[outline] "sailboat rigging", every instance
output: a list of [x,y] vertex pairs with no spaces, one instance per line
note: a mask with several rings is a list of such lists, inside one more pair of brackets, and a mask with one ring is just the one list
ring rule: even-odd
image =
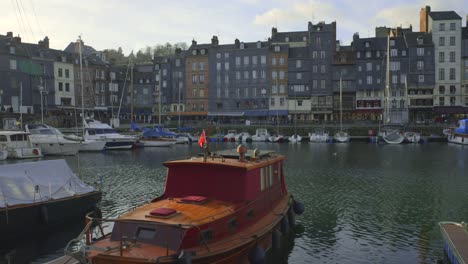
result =
[[347,132],[343,131],[342,118],[342,77],[340,73],[340,90],[339,94],[340,94],[339,100],[340,106],[340,130],[335,134],[334,138],[336,142],[342,143],[349,142],[350,138],[349,134]]
[[[276,135],[270,136],[267,141],[279,143],[283,142],[284,138],[283,137],[279,132],[280,132],[279,125],[279,111],[280,110],[276,109],[276,122],[277,126]],[[275,75],[276,83],[276,90],[278,91],[279,88],[278,83],[278,73],[277,71]]]

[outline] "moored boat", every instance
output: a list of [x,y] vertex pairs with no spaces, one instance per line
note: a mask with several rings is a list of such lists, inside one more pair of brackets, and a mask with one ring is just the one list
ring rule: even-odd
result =
[[340,130],[341,131],[337,131],[334,136],[334,140],[339,143],[346,143],[350,141],[350,137],[348,133],[346,131]]
[[257,142],[263,142],[267,141],[270,136],[269,132],[264,128],[257,128],[256,131],[255,135],[252,136],[252,141]]
[[405,141],[409,143],[419,143],[421,140],[421,134],[416,132],[413,132],[409,131],[411,132],[406,132],[404,133]]
[[251,137],[250,133],[246,132],[242,132],[237,135],[236,141],[241,142],[245,142],[249,143],[252,142],[252,135]]
[[[289,232],[295,221],[295,214],[301,214],[304,209],[302,204],[293,200],[285,185],[283,165],[284,157],[272,151],[248,151],[244,146],[239,146],[236,151],[225,151],[210,155],[170,161],[163,163],[168,169],[165,190],[161,196],[113,220],[107,220],[89,217],[88,228],[84,230],[86,244],[74,251],[69,250],[77,247],[71,242],[65,252],[84,263],[250,263],[263,263],[266,251],[270,249],[279,250],[281,237]],[[98,232],[96,236],[89,227],[103,224],[109,221],[114,223],[111,233]],[[73,241],[80,243],[82,236]]]
[[296,134],[293,135],[288,138],[288,141],[291,143],[298,143],[302,141],[302,137],[300,135]]
[[235,142],[236,140],[236,136],[237,138],[238,134],[236,130],[228,130],[228,132],[223,138],[223,142]]
[[45,124],[25,124],[25,131],[31,134],[30,139],[33,145],[41,149],[43,155],[75,155],[78,153],[81,143],[78,141],[67,139],[60,131],[53,127],[49,126]]
[[450,133],[448,136],[448,142],[458,144],[464,145],[468,145],[468,119],[461,119],[463,120],[459,120],[459,127],[450,129]]
[[105,149],[131,149],[137,140],[136,138],[132,136],[122,135],[118,133],[111,127],[107,124],[91,119],[85,120],[84,139],[97,140],[102,140],[106,141]]
[[2,160],[6,160],[8,156],[8,151],[6,145],[0,145],[0,161]]
[[322,129],[316,129],[314,132],[310,133],[309,134],[309,141],[312,143],[325,143],[329,141],[329,133],[325,131]]
[[13,159],[19,159],[38,158],[42,157],[42,153],[40,148],[33,147],[32,143],[29,137],[30,133],[25,132],[21,131],[0,131],[0,142],[6,146],[8,154],[8,158]]
[[32,162],[0,165],[0,184],[0,224],[0,244],[8,243],[24,236],[30,236],[34,233],[48,230],[58,225],[84,217],[86,213],[94,211],[96,204],[101,198],[101,192],[85,184],[73,173],[64,160],[49,160]]

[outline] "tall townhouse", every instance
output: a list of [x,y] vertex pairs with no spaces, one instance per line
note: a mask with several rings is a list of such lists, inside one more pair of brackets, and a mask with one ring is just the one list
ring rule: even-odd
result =
[[198,45],[194,39],[187,53],[185,64],[185,73],[186,115],[192,120],[202,120],[207,118],[209,86],[209,74],[208,55],[211,44],[206,44]]
[[433,101],[433,95],[435,80],[434,45],[432,41],[432,36],[430,33],[420,32],[410,32],[403,35],[408,48],[409,66],[407,78],[408,82],[409,115],[410,122],[422,123],[427,122],[432,119]]
[[275,44],[269,47],[269,55],[268,59],[270,72],[269,76],[269,81],[271,88],[269,91],[269,115],[277,122],[283,122],[287,121],[288,111],[287,97],[288,93],[287,86],[288,88],[288,45]]
[[311,120],[333,120],[333,100],[332,69],[332,64],[334,53],[336,49],[336,21],[329,24],[322,22],[315,25],[309,22],[308,27],[308,31],[309,35],[308,40],[309,53],[312,57],[311,62],[312,71],[311,76]]
[[55,103],[58,108],[65,109],[70,109],[75,108],[76,104],[75,97],[75,92],[74,85],[75,87],[74,64],[74,58],[72,54],[57,50],[54,63],[55,89]]
[[[138,64],[133,67],[133,103],[131,100],[131,87],[127,95],[127,103],[133,104],[133,112],[134,116],[133,120],[140,122],[147,122],[151,120],[153,114],[159,117],[159,109],[161,109],[161,115],[169,110],[166,104],[166,98],[162,95],[159,101],[156,101],[156,98],[152,96],[157,88],[156,88],[153,68],[155,68],[152,63],[146,64]],[[167,71],[162,71],[164,75],[168,75]],[[161,108],[159,108],[159,103],[161,103]],[[164,86],[164,80],[163,82],[163,88]]]
[[386,59],[387,38],[360,38],[358,33],[355,33],[353,37],[352,48],[355,54],[356,90],[356,110],[354,116],[353,116],[355,120],[381,120],[383,112],[384,102]]
[[286,86],[287,90],[287,108],[290,119],[287,121],[292,121],[311,120],[311,92],[310,88],[311,78],[311,63],[308,45],[309,31],[282,32],[278,32],[277,28],[272,28],[271,37],[271,41],[273,49],[278,46],[280,50],[287,51],[287,82]]
[[[462,49],[461,47],[462,53],[461,67],[462,75],[462,82],[461,86],[464,99],[464,106],[465,114],[468,114],[468,21],[467,19],[466,26],[462,28]],[[467,17],[468,19],[468,14]]]
[[40,113],[42,103],[44,112],[53,109],[55,105],[54,94],[53,52],[49,48],[49,39],[46,37],[37,44],[23,43],[19,36],[14,37],[12,32],[9,32],[5,35],[0,35],[0,112],[27,113]]
[[219,45],[217,36],[213,36],[211,44],[212,48],[209,57],[210,72],[209,115],[216,119],[220,119],[224,122],[230,122],[224,119],[234,118],[244,116],[248,120],[257,120],[266,119],[268,115],[268,106],[270,97],[268,72],[269,68],[268,62],[269,46],[268,42],[241,42],[237,38],[233,44],[227,44]]
[[158,123],[160,123],[159,119],[160,117],[162,122],[163,115],[165,116],[171,111],[169,99],[171,98],[172,90],[172,76],[171,65],[170,61],[168,57],[154,57],[154,68],[153,75],[155,76],[154,81],[154,90],[153,94],[154,104],[153,113],[156,117]]
[[115,65],[109,67],[109,104],[110,114],[112,117],[112,112],[116,117],[118,114],[121,119],[129,119],[130,110],[129,105],[129,99],[128,95],[130,80],[130,68],[126,66],[121,66]]
[[336,51],[333,59],[332,72],[333,102],[334,120],[339,121],[340,115],[340,88],[341,90],[341,101],[343,122],[344,121],[354,120],[354,118],[356,107],[356,68],[355,64],[354,53],[351,46],[340,46],[337,40]]
[[432,33],[432,37],[434,45],[435,67],[434,113],[443,115],[448,114],[463,115],[464,111],[462,104],[461,75],[460,69],[461,63],[461,18],[455,11],[432,12],[429,7],[429,12],[421,12],[420,15],[427,15],[427,28],[428,32]]
[[[185,52],[179,48],[175,50],[175,54],[168,57],[168,61],[167,66],[169,76],[169,80],[167,80],[167,84],[166,101],[169,108],[167,115],[177,118],[184,114],[185,108],[185,95],[184,91],[185,73]],[[158,80],[155,81],[158,83]]]

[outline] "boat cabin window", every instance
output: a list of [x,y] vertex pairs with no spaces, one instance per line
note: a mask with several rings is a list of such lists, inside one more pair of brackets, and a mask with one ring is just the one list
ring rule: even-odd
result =
[[8,141],[7,136],[3,135],[0,135],[0,142],[7,142]]
[[95,129],[95,133],[98,134],[113,134],[118,133],[115,130],[111,129]]
[[205,244],[209,242],[212,238],[212,231],[211,229],[207,229],[202,231],[201,230],[199,239],[199,244]]
[[15,135],[11,135],[10,137],[11,141],[28,141],[28,135],[26,134],[17,134]]
[[269,166],[260,169],[260,185],[261,191],[263,191],[268,188],[272,186],[274,181],[273,174],[273,165],[267,165]]
[[54,135],[55,134],[53,130],[49,129],[33,129],[29,131],[31,132],[29,133],[34,134],[50,135]]
[[90,135],[94,135],[97,133],[93,130],[87,130],[88,134]]
[[156,234],[156,230],[154,229],[147,228],[143,227],[139,227],[137,230],[136,237],[137,240],[146,241],[152,241],[154,238]]

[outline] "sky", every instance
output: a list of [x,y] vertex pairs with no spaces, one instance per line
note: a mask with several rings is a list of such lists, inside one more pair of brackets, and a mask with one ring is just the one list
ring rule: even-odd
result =
[[315,24],[321,21],[328,23],[337,21],[337,39],[341,40],[343,45],[348,45],[356,31],[362,37],[374,37],[375,26],[413,26],[413,31],[419,31],[419,9],[430,4],[432,11],[456,11],[462,18],[463,26],[468,12],[467,0],[394,0],[390,1],[368,0],[257,0],[214,0],[194,1],[176,0],[170,1],[150,0],[3,0],[0,3],[2,14],[0,21],[0,34],[4,35],[11,30],[15,36],[19,34],[23,42],[36,43],[48,35],[51,48],[63,50],[69,43],[77,40],[80,34],[85,44],[99,50],[122,47],[125,54],[158,44],[184,42],[190,44],[193,38],[199,43],[210,43],[212,35],[217,35],[221,44],[233,43],[235,39],[246,42],[265,40],[271,35],[271,27],[277,27],[279,31],[306,31],[308,20]]

